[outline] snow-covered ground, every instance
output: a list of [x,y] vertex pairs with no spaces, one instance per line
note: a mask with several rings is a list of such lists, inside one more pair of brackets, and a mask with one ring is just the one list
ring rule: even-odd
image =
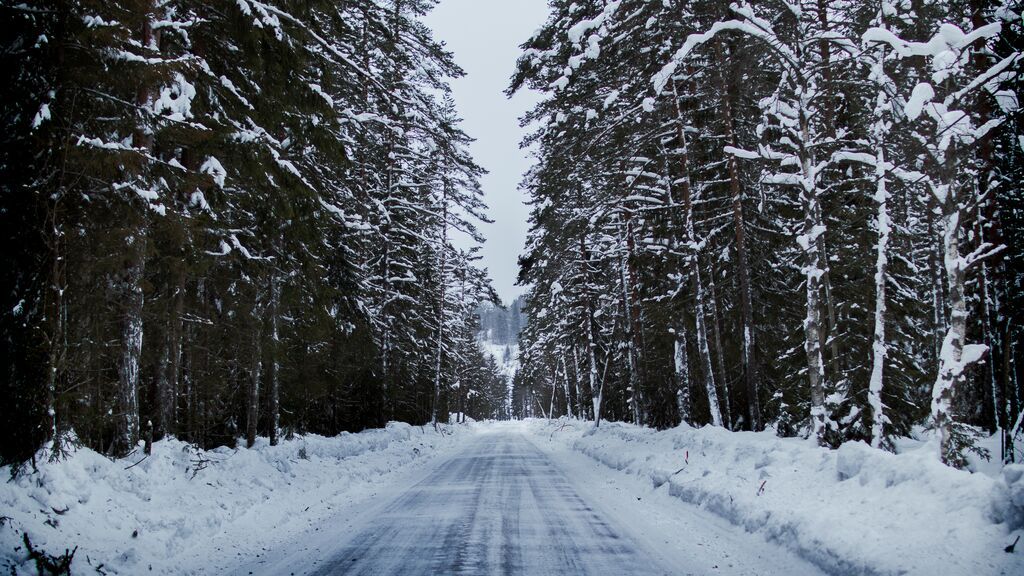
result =
[[594,434],[591,422],[534,420],[526,424],[541,445],[550,449],[583,453],[609,468],[643,480],[651,497],[665,495],[689,503],[793,551],[827,571],[839,574],[971,575],[1024,574],[1024,542],[1012,554],[1003,551],[1024,530],[1024,466],[1016,465],[988,473],[972,473],[949,468],[939,463],[935,444],[902,442],[900,455],[888,453],[852,442],[835,451],[817,447],[807,440],[778,438],[772,433],[731,432],[713,427],[698,429],[686,426],[660,432],[619,423],[604,422]]
[[[26,530],[34,546],[52,554],[76,547],[74,574],[191,574],[311,572],[348,553],[363,533],[395,534],[382,524],[390,514],[406,518],[394,530],[419,530],[409,522],[423,520],[436,528],[450,515],[410,512],[412,506],[468,509],[449,527],[464,563],[475,557],[471,550],[519,550],[519,572],[536,565],[530,559],[529,531],[550,530],[574,543],[587,530],[610,530],[654,554],[656,563],[696,574],[815,574],[819,570],[839,574],[971,575],[1024,574],[1024,544],[1013,553],[1004,552],[1024,525],[1024,466],[988,467],[975,474],[939,465],[934,444],[903,441],[896,455],[853,443],[831,452],[800,439],[780,439],[769,433],[732,433],[719,428],[653,430],[605,421],[595,433],[586,422],[533,420],[508,423],[476,423],[447,427],[450,435],[402,424],[335,438],[301,436],[271,448],[263,438],[254,449],[220,449],[202,452],[174,439],[156,443],[153,455],[113,461],[84,448],[60,463],[41,462],[37,470],[0,485],[0,572],[34,574],[21,539]],[[561,507],[591,516],[559,519],[533,512]],[[503,527],[514,517],[519,528],[511,533]]]
[[[21,534],[28,532],[33,546],[54,555],[78,547],[72,566],[74,574],[196,574],[221,573],[307,531],[316,532],[341,510],[373,499],[381,487],[420,473],[423,467],[458,448],[471,433],[463,426],[448,426],[443,436],[430,427],[422,428],[392,422],[387,428],[329,438],[311,435],[293,438],[271,448],[263,437],[253,449],[217,449],[203,452],[175,439],[154,443],[153,454],[144,460],[140,453],[115,462],[87,448],[76,451],[70,458],[56,463],[40,462],[38,472],[24,474],[0,485],[0,572],[34,575],[34,565],[28,561]],[[10,476],[10,468],[1,468],[5,480]]]
[[516,423],[486,423],[453,457],[422,472],[419,482],[386,488],[375,505],[357,507],[317,534],[306,534],[230,571],[231,576],[287,574],[321,576],[344,574],[376,576],[426,576],[449,574],[524,576],[625,575],[665,576],[719,574],[734,576],[821,576],[821,571],[796,555],[709,514],[665,495],[649,494],[649,483],[615,472],[572,450],[552,450],[541,437],[531,435],[529,426]]

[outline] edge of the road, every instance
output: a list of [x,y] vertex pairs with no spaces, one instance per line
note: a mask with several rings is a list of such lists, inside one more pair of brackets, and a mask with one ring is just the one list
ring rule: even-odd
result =
[[613,524],[621,533],[673,576],[715,574],[762,576],[817,576],[825,573],[792,552],[768,541],[761,534],[748,532],[700,508],[671,497],[664,488],[656,489],[636,477],[611,470],[567,445],[564,440],[555,440],[517,423],[480,426],[471,425],[461,432],[462,437],[423,460],[387,475],[381,485],[353,492],[350,500],[334,508],[331,513],[306,527],[266,541],[261,555],[224,568],[211,567],[212,571],[232,575],[307,576],[314,573],[351,537],[376,518],[387,506],[457,457],[475,440],[487,434],[504,433],[516,435],[545,455],[586,502]]
[[[387,475],[381,484],[372,488],[352,491],[351,500],[333,509],[329,516],[300,530],[291,532],[266,542],[263,554],[226,568],[217,572],[226,575],[305,576],[316,572],[323,560],[329,559],[334,551],[351,536],[357,534],[360,528],[375,517],[393,501],[424,481],[435,471],[448,463],[484,432],[470,424],[450,445]],[[332,530],[323,529],[328,526],[336,528]]]
[[[666,487],[656,488],[637,477],[613,470],[566,445],[563,441],[544,437],[524,427],[518,431],[527,441],[548,457],[587,502],[624,532],[624,536],[629,538],[661,564],[671,569],[670,573],[699,575],[720,573],[756,576],[771,576],[822,575],[827,573],[795,553],[767,540],[762,534],[749,532],[703,509],[681,501],[669,495]],[[737,539],[743,545],[741,549],[736,548]]]

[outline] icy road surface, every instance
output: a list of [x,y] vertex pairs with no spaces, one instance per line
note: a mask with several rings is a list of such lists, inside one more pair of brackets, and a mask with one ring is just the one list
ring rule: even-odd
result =
[[560,451],[555,457],[537,447],[543,439],[529,437],[510,426],[482,433],[468,441],[466,447],[399,495],[340,520],[337,526],[318,526],[316,535],[290,546],[283,556],[270,551],[263,560],[237,573],[247,574],[388,575],[466,574],[471,575],[600,575],[773,574],[799,575],[820,573],[817,569],[759,538],[695,508],[682,505],[627,478],[603,479],[599,476],[621,476],[580,455]]

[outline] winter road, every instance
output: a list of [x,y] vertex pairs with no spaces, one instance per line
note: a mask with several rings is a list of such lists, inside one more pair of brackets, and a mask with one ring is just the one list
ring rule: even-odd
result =
[[579,496],[553,461],[523,437],[515,434],[489,434],[480,436],[463,452],[389,505],[379,517],[342,547],[339,554],[315,573],[320,575],[445,574],[587,574],[617,576],[634,573],[671,574],[637,552],[637,546],[616,530]]
[[348,526],[321,526],[317,537],[297,544],[288,553],[253,568],[251,574],[382,575],[596,575],[777,574],[798,575],[821,574],[817,569],[759,538],[694,508],[680,507],[691,517],[680,519],[674,503],[639,502],[642,486],[613,487],[614,480],[599,477],[610,472],[582,456],[565,453],[552,458],[524,435],[510,428],[474,436],[459,453],[440,465],[432,467],[422,480],[354,519],[344,519]]

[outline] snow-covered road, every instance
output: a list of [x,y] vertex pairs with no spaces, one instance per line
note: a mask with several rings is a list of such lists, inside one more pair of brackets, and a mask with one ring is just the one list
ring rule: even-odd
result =
[[653,498],[649,487],[633,486],[628,478],[608,479],[610,471],[579,455],[559,452],[556,459],[533,443],[542,441],[511,427],[498,426],[474,436],[454,457],[425,471],[427,475],[407,489],[352,514],[335,524],[323,525],[314,539],[301,541],[286,550],[270,551],[257,566],[248,566],[242,573],[402,575],[427,574],[556,574],[562,576],[580,574],[614,575],[635,574],[819,574],[816,569],[787,552],[695,508]]
[[462,452],[385,508],[381,514],[339,548],[338,553],[324,564],[317,574],[599,574],[613,576],[631,573],[668,574],[672,571],[658,566],[631,541],[579,496],[553,461],[520,435],[508,433],[482,434]]

